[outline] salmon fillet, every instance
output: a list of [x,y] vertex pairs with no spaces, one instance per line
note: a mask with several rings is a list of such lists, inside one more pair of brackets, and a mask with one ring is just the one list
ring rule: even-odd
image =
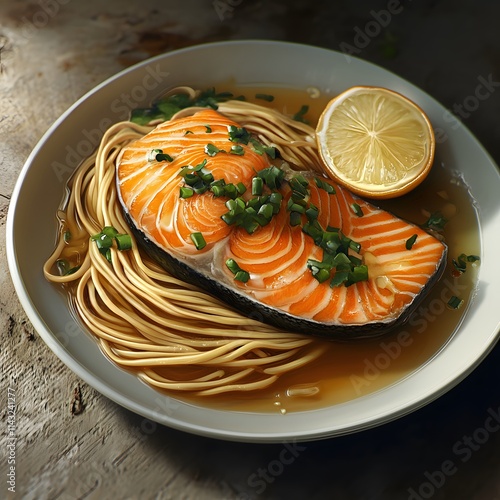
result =
[[[289,329],[334,337],[367,336],[383,333],[406,319],[442,272],[446,258],[446,245],[419,227],[375,206],[313,172],[300,172],[302,198],[297,196],[297,172],[279,164],[247,137],[240,142],[231,137],[229,130],[243,130],[237,124],[213,110],[205,110],[188,117],[163,123],[143,138],[125,148],[117,166],[117,185],[124,212],[137,239],[148,253],[176,276],[199,286],[225,300],[232,306],[272,324]],[[334,282],[340,267],[327,268],[327,280],[320,280],[314,271],[335,256],[325,235],[333,235],[352,245],[339,257],[351,262],[351,268],[367,270],[367,275],[358,282],[352,273],[341,284]],[[250,206],[259,208],[273,192],[276,197],[272,214],[264,221],[252,212],[253,226],[241,222],[243,215],[232,217],[240,223],[233,223],[228,216],[236,200],[243,206],[245,219]],[[204,192],[183,197],[182,188],[192,189],[186,184],[186,166],[191,174],[197,165],[199,174],[210,174]],[[236,196],[217,195],[208,186],[216,182],[241,186]],[[266,180],[261,194],[251,194],[256,177],[264,180],[273,167],[280,181]],[[169,156],[168,160],[151,160],[151,150],[160,150]],[[227,262],[232,262],[246,275],[246,279],[235,279],[235,271]],[[206,245],[199,249],[192,237],[193,233],[200,233]],[[291,217],[297,200],[308,212]],[[238,155],[230,152],[237,145]]]

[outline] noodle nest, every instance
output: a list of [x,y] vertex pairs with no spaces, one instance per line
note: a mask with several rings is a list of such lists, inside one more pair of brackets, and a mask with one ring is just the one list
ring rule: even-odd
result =
[[[72,306],[86,328],[90,331],[105,355],[120,367],[132,371],[147,384],[161,390],[207,396],[233,391],[256,391],[272,385],[281,375],[311,363],[325,351],[324,343],[312,338],[274,328],[261,322],[257,314],[254,318],[245,316],[208,294],[171,276],[140,250],[132,235],[132,249],[128,251],[111,250],[111,262],[104,258],[90,238],[109,225],[124,233],[130,232],[117,199],[115,176],[116,162],[123,148],[151,131],[157,123],[142,126],[126,121],[111,126],[104,135],[97,151],[79,166],[70,180],[65,204],[58,212],[60,224],[57,246],[44,266],[44,274],[49,281],[61,284],[68,290]],[[275,110],[247,102],[233,100],[219,104],[218,111],[247,129],[266,145],[276,147],[283,159],[299,169],[302,164],[319,171],[321,167],[314,139],[314,131],[310,126],[293,120]],[[60,276],[56,269],[60,260],[71,262],[75,265],[73,274]],[[187,108],[176,114],[172,119],[194,113],[198,108]],[[196,96],[196,91],[187,87],[170,90]]]

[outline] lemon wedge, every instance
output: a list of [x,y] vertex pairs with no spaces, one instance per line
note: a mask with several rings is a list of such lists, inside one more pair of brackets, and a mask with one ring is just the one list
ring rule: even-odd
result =
[[385,88],[356,86],[343,92],[329,102],[320,117],[316,130],[316,135],[319,152],[328,174],[336,181],[359,195],[372,198],[391,198],[403,195],[413,189],[424,180],[431,168],[434,159],[435,139],[432,127],[428,118],[422,109],[403,95]]

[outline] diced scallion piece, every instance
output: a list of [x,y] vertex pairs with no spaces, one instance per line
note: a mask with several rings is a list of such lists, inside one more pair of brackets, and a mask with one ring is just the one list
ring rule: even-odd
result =
[[72,236],[70,231],[68,230],[66,230],[63,235],[63,238],[66,243],[70,241]]
[[459,255],[457,259],[452,259],[452,263],[456,271],[457,271],[461,274],[462,274],[466,271],[467,267],[467,263],[473,263],[480,260],[480,257],[476,255],[467,255],[463,253]]
[[229,138],[230,141],[244,144],[248,144],[250,138],[250,134],[245,128],[241,127],[237,127],[233,125],[228,126]]
[[332,194],[332,195],[336,193],[334,186],[333,186],[321,178],[315,177],[315,182],[318,188],[325,190],[328,194]]
[[250,276],[248,272],[243,270],[239,270],[235,275],[234,278],[236,281],[240,281],[245,283],[249,281]]
[[208,143],[205,147],[205,153],[210,156],[212,157],[216,155],[217,153],[221,152],[225,152],[225,151],[220,149],[216,146],[214,144]]
[[293,226],[297,226],[301,224],[301,222],[302,218],[300,213],[296,212],[290,212],[290,225]]
[[115,238],[116,240],[118,250],[122,251],[131,249],[132,247],[132,240],[130,235],[128,234],[117,234]]
[[308,121],[304,118],[310,107],[306,105],[302,105],[299,111],[293,115],[293,120],[297,121],[308,124]]
[[262,178],[260,177],[254,177],[252,180],[252,195],[258,196],[262,195],[264,182]]
[[180,190],[180,198],[186,199],[194,195],[194,192],[192,188],[188,187],[181,187]]
[[441,213],[442,212],[437,211],[437,212],[432,213],[428,219],[423,225],[424,228],[433,230],[438,231],[443,231],[445,226],[448,221]]
[[212,129],[210,125],[204,125],[206,129],[206,133],[212,133]]
[[459,298],[456,296],[452,296],[448,302],[448,306],[453,309],[458,309],[463,305],[464,301],[464,300]]
[[362,217],[364,214],[359,204],[355,203],[353,203],[350,205],[353,212],[353,213],[359,217]]
[[411,250],[416,241],[418,236],[417,234],[413,234],[408,240],[406,240],[405,246],[407,250]]
[[232,154],[240,156],[244,155],[244,150],[242,146],[240,145],[235,145],[233,146],[232,146],[229,152]]
[[190,233],[190,237],[195,246],[197,250],[201,250],[206,246],[206,242],[201,232]]
[[165,153],[164,153],[162,149],[152,149],[149,153],[147,158],[149,162],[156,161],[160,162],[163,161],[168,161],[172,163],[173,159],[169,154]]
[[240,268],[240,267],[234,259],[230,258],[226,260],[226,265],[231,272],[233,273],[234,277],[234,279],[238,281],[245,282],[245,283],[249,280],[250,276],[248,272]]
[[105,256],[107,260],[111,262],[111,249],[113,246],[113,242],[116,242],[117,249],[121,251],[128,250],[132,247],[132,243],[131,236],[127,234],[122,234],[118,233],[117,229],[111,226],[105,226],[101,232],[91,236],[91,240],[95,242],[99,252]]

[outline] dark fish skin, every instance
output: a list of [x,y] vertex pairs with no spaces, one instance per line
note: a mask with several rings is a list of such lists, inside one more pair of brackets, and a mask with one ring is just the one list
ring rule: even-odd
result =
[[158,246],[152,241],[138,228],[125,210],[123,210],[124,216],[139,246],[156,262],[164,269],[178,279],[196,286],[223,301],[235,310],[244,314],[251,318],[285,330],[302,334],[317,336],[325,339],[339,341],[350,341],[376,338],[386,335],[403,326],[410,318],[428,293],[441,277],[446,266],[447,256],[447,251],[446,247],[435,273],[412,302],[399,317],[389,322],[374,322],[367,325],[352,325],[338,326],[298,317],[276,309],[251,299],[238,291],[196,270],[173,256]]

